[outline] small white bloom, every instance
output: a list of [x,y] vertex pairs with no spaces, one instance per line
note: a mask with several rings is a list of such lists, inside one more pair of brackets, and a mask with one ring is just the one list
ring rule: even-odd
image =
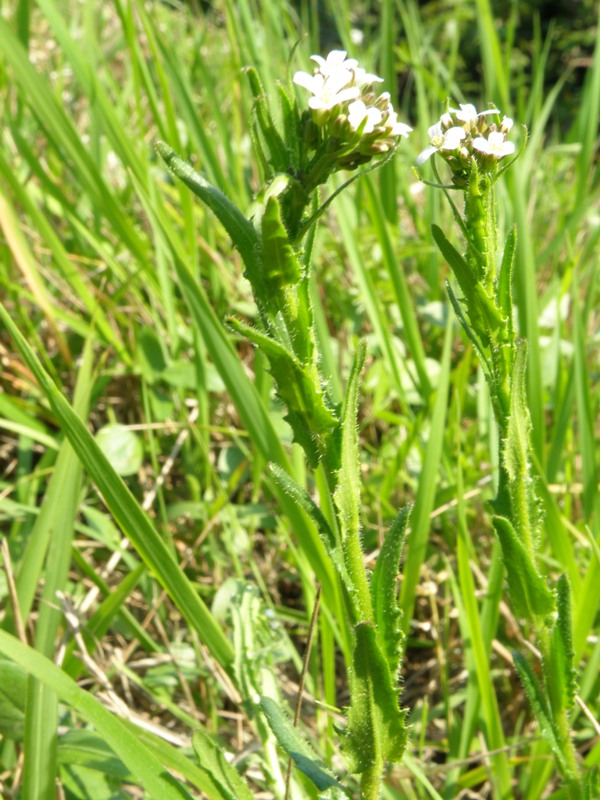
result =
[[474,105],[470,104],[460,104],[459,109],[450,108],[449,110],[456,115],[457,120],[465,123],[476,122],[478,115],[478,113]]
[[363,31],[357,28],[352,28],[350,31],[350,38],[351,42],[355,45],[361,45],[364,40],[364,35]]
[[488,109],[478,113],[475,106],[471,104],[459,104],[459,109],[450,108],[449,111],[455,114],[457,120],[466,124],[476,123],[479,117],[498,113],[497,109],[493,108]]
[[319,55],[313,55],[309,57],[319,65],[319,70],[323,76],[327,77],[334,74],[340,69],[350,70],[355,68],[358,64],[357,59],[346,59],[347,52],[342,50],[332,50],[325,59]]
[[348,121],[352,128],[356,131],[366,118],[365,126],[363,130],[363,134],[367,134],[372,132],[376,126],[380,124],[382,120],[382,114],[380,110],[372,106],[368,108],[362,100],[356,100],[349,105],[348,110]]
[[513,126],[513,119],[504,116],[500,125],[500,131],[506,134],[510,131]]
[[515,152],[515,144],[505,140],[505,134],[499,131],[491,131],[487,139],[483,137],[476,137],[473,141],[473,147],[483,154],[488,155],[498,160]]
[[396,136],[407,137],[413,130],[410,126],[397,120],[397,114],[390,103],[387,110],[387,116],[383,124],[386,130],[387,135],[394,137]]
[[443,129],[442,120],[428,129],[428,133],[430,140],[430,146],[421,152],[417,158],[417,164],[420,166],[426,161],[435,153],[439,151],[444,151],[451,152],[459,149],[461,142],[466,136],[464,128],[455,125],[447,130]]
[[383,78],[371,73],[367,73],[366,70],[361,67],[357,67],[353,69],[355,77],[356,84],[361,87],[370,84],[383,82]]
[[292,79],[294,83],[309,91],[314,95],[309,99],[308,104],[311,109],[325,111],[347,101],[355,99],[359,96],[360,92],[358,87],[350,85],[353,77],[351,72],[344,70],[340,70],[326,79],[320,72],[312,76],[307,73],[297,72]]

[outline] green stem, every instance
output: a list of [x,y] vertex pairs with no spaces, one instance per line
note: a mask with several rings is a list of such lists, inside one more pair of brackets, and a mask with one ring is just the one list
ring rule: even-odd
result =
[[380,800],[384,765],[382,760],[378,760],[370,766],[368,770],[363,773],[361,777],[360,794],[360,800]]

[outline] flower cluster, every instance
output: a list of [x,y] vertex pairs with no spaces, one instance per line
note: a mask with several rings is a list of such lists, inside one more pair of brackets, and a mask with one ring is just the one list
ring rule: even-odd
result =
[[333,143],[339,155],[337,168],[353,168],[368,161],[375,155],[387,152],[395,145],[398,137],[408,136],[412,129],[398,120],[387,91],[376,97],[373,85],[383,81],[380,77],[366,72],[355,59],[346,58],[346,51],[334,50],[325,59],[317,55],[310,56],[318,65],[312,74],[299,71],[294,75],[293,82],[311,93],[308,103],[311,121],[318,128],[316,141]]
[[444,113],[439,121],[428,130],[430,145],[417,157],[417,164],[421,165],[437,152],[452,168],[455,183],[459,184],[470,175],[473,158],[481,172],[495,173],[499,160],[515,152],[515,144],[507,140],[507,136],[513,125],[513,120],[504,116],[500,121],[500,112],[495,107],[479,112],[470,104],[461,104],[458,109],[450,108]]

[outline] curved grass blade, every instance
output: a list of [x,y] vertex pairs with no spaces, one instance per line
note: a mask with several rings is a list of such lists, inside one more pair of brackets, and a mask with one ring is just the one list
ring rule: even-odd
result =
[[146,564],[155,574],[191,627],[197,631],[200,637],[220,664],[226,667],[233,661],[233,650],[226,637],[178,564],[150,520],[100,449],[84,424],[74,412],[64,397],[45,371],[4,307],[0,303],[0,316],[29,368],[39,383],[81,462],[101,492],[116,521]]
[[186,789],[167,773],[162,765],[126,727],[122,722],[109,711],[92,695],[80,687],[49,659],[0,629],[0,652],[22,667],[43,684],[51,689],[63,701],[76,710],[79,715],[92,725],[118,755],[150,797],[156,800],[193,800]]

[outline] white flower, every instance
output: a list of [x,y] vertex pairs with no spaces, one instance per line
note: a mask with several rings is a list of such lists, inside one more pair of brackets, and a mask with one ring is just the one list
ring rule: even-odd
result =
[[397,114],[390,103],[387,109],[387,116],[383,124],[387,135],[393,137],[397,136],[406,137],[412,132],[412,128],[404,123],[397,121]]
[[366,118],[365,126],[363,129],[363,134],[367,134],[372,132],[376,126],[380,124],[382,120],[382,114],[380,110],[373,106],[367,107],[362,100],[356,100],[349,105],[348,110],[348,121],[352,128],[356,131]]
[[487,139],[483,137],[476,137],[473,141],[473,147],[480,152],[493,158],[498,160],[515,152],[515,144],[505,140],[505,134],[499,131],[491,131]]
[[383,78],[371,73],[367,73],[366,70],[361,67],[357,67],[353,69],[355,77],[356,84],[361,87],[370,84],[383,82]]
[[347,52],[342,50],[332,50],[325,59],[319,55],[313,55],[309,57],[319,65],[319,72],[326,77],[336,73],[341,68],[346,70],[355,69],[358,65],[357,59],[346,59]]
[[500,131],[506,134],[510,131],[513,125],[513,119],[504,116],[500,125]]
[[449,111],[455,114],[457,120],[466,124],[475,123],[479,117],[491,114],[498,114],[497,109],[493,108],[485,110],[481,112],[477,112],[475,106],[471,104],[459,104],[459,109],[450,108]]
[[420,166],[426,161],[435,153],[439,151],[446,151],[450,152],[459,149],[461,142],[467,136],[464,128],[458,126],[454,126],[445,131],[442,126],[442,120],[428,129],[428,133],[430,140],[430,146],[421,152],[417,158],[417,164]]
[[326,78],[319,72],[313,75],[303,72],[296,72],[293,78],[294,83],[309,91],[314,95],[309,99],[308,104],[311,109],[325,111],[331,109],[335,106],[350,100],[356,99],[360,94],[359,88],[351,85],[353,77],[352,72],[345,70],[340,70]]

